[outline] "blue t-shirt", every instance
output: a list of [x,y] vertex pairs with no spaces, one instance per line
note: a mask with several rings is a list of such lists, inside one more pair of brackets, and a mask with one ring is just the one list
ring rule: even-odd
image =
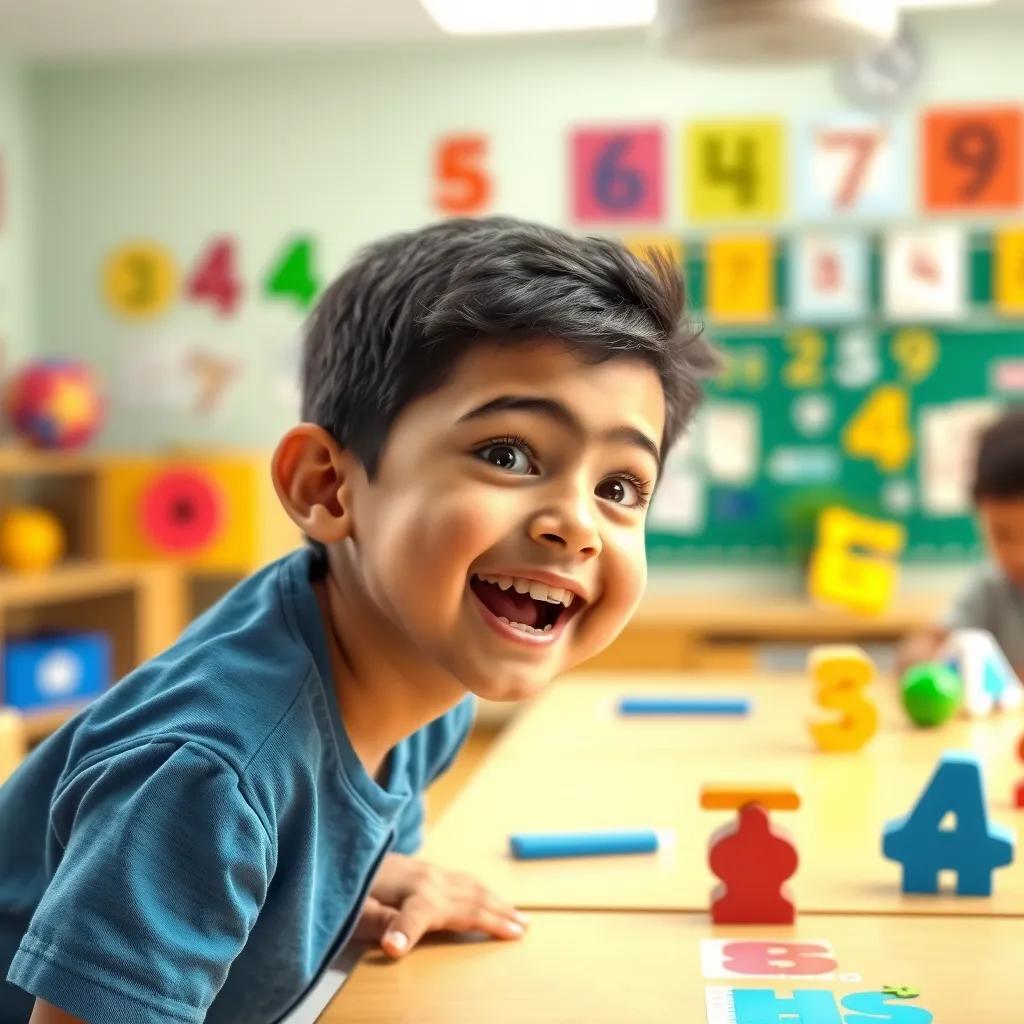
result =
[[454,758],[472,722],[472,697],[393,748],[386,764],[387,784],[378,784],[363,769],[343,728],[333,687],[325,631],[310,578],[322,569],[313,551],[301,550],[251,576],[191,625],[171,649],[131,673],[34,750],[0,790],[0,979],[0,1023],[26,1024],[36,995],[96,1024],[261,1023],[279,1020],[299,1000],[352,932],[374,872],[386,851],[414,852],[423,825],[420,793]]

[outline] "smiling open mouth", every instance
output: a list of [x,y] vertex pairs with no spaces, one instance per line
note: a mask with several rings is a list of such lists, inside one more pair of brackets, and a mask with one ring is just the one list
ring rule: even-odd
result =
[[511,627],[529,635],[542,635],[557,632],[574,616],[583,602],[578,595],[573,595],[568,606],[560,600],[549,597],[545,599],[534,598],[530,593],[519,593],[513,585],[503,589],[498,583],[488,581],[475,574],[470,579],[470,587],[490,613]]

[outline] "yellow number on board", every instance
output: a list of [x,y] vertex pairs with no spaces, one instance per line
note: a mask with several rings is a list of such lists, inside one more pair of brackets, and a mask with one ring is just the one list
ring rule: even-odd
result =
[[821,386],[824,380],[823,367],[826,351],[825,341],[820,332],[809,328],[800,328],[790,333],[785,339],[785,345],[788,351],[792,353],[792,360],[783,368],[783,382],[791,388],[807,388]]
[[846,452],[855,457],[871,459],[885,472],[895,472],[904,469],[914,450],[914,440],[909,423],[909,402],[907,394],[901,387],[883,384],[872,392],[848,424],[843,434],[843,445]]
[[918,383],[928,377],[935,367],[938,357],[938,346],[935,336],[931,331],[921,328],[906,328],[896,333],[892,340],[892,356],[899,365],[904,380],[912,384]]

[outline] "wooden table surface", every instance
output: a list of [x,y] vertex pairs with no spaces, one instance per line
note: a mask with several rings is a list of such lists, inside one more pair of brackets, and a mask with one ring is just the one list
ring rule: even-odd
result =
[[[523,909],[707,911],[709,893],[716,881],[706,865],[707,838],[731,813],[700,810],[698,793],[705,781],[789,782],[800,790],[804,803],[797,812],[775,812],[772,819],[794,837],[801,864],[791,883],[799,913],[1024,915],[1024,812],[1011,807],[1011,787],[1024,773],[1013,751],[1024,722],[1020,714],[977,721],[958,719],[937,730],[912,727],[899,707],[892,682],[882,680],[873,687],[883,722],[879,732],[863,752],[825,755],[814,748],[804,721],[830,716],[812,705],[810,680],[797,676],[614,676],[565,677],[520,715],[434,827],[421,854],[426,860],[473,873],[497,893]],[[944,750],[972,750],[983,760],[990,818],[1011,827],[1017,835],[1017,861],[995,872],[993,897],[904,896],[900,890],[901,866],[881,856],[883,823],[911,810]],[[643,828],[673,829],[677,844],[651,855],[517,862],[507,852],[507,836],[513,832]],[[616,696],[626,693],[744,694],[754,700],[754,712],[746,718],[619,718],[614,711]]]
[[[854,992],[879,991],[886,985],[914,987],[919,996],[891,1002],[930,1011],[936,1024],[1016,1024],[1021,1018],[1020,951],[1024,942],[1024,921],[1008,918],[958,918],[940,925],[931,918],[872,916],[802,918],[795,927],[714,928],[703,914],[536,912],[526,938],[515,942],[453,940],[429,942],[394,964],[375,954],[366,957],[320,1018],[321,1024],[502,1024],[660,1024],[666,1022],[700,1024],[709,1019],[706,1007],[709,988],[767,988],[786,998],[796,989],[829,989],[839,999]],[[832,978],[721,977],[721,969],[702,970],[702,942],[715,939],[745,941],[768,939],[805,942],[828,941],[837,966]],[[857,1016],[857,1020],[895,1019]]]

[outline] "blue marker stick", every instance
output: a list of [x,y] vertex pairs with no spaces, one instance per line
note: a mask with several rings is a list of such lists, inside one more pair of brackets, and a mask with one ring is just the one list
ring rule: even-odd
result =
[[752,702],[747,698],[715,698],[695,697],[691,698],[657,697],[627,697],[620,700],[618,708],[620,714],[627,715],[722,715],[741,716],[750,713]]
[[635,830],[574,833],[549,833],[515,834],[509,837],[510,851],[516,859],[522,860],[569,857],[648,853],[658,851],[659,837],[655,830]]

